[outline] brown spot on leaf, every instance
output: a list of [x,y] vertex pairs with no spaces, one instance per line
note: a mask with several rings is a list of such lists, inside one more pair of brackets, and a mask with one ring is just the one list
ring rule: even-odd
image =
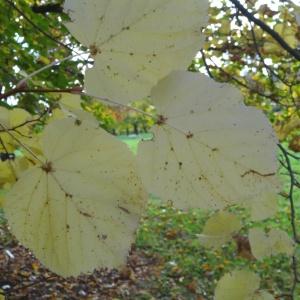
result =
[[52,162],[47,162],[40,168],[47,173],[53,172],[53,169]]
[[97,54],[101,53],[100,48],[99,50],[95,44],[94,44],[90,46],[90,49],[89,49],[92,56],[96,56]]
[[263,174],[255,170],[252,170],[252,169],[248,171],[241,175],[242,178],[246,177],[248,175],[253,174],[263,177],[270,177],[275,175],[275,173],[273,173]]
[[158,117],[156,123],[157,125],[162,126],[160,125],[165,125],[167,120],[168,120],[168,118],[162,115],[158,115]]
[[82,123],[82,121],[78,119],[76,119],[74,123],[76,126],[80,126]]
[[125,208],[120,206],[119,204],[118,207],[119,209],[127,214],[130,214],[130,211],[129,210]]
[[190,132],[189,131],[186,135],[186,138],[189,139],[193,138],[194,136],[194,134]]

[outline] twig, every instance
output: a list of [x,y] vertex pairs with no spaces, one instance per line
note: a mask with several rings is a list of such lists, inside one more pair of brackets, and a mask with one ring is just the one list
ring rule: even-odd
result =
[[119,106],[127,109],[133,111],[137,112],[154,119],[155,117],[155,116],[149,113],[145,112],[144,111],[133,107],[128,105],[117,102],[117,101],[106,98],[105,97],[97,96],[83,92],[79,92],[77,93],[83,96],[86,96],[97,99],[110,104]]
[[3,123],[0,123],[0,127],[2,127],[8,135],[20,145],[30,154],[37,160],[41,163],[44,164],[44,163],[30,148],[23,143],[17,138],[9,131],[9,127],[8,129]]
[[[290,202],[291,212],[291,223],[293,235],[293,238],[296,244],[300,244],[300,241],[297,234],[296,223],[296,214],[294,202],[294,190],[296,182],[296,180],[289,154],[284,147],[280,144],[278,144],[278,146],[282,152],[286,162],[286,167],[284,163],[284,166],[288,171],[290,179],[290,187],[287,199],[288,198]],[[298,284],[300,280],[298,273],[297,266],[297,259],[295,255],[292,258],[292,264],[293,278],[294,276],[293,283],[291,289],[291,298],[294,299],[294,295]]]
[[[7,128],[8,131],[16,131],[17,129],[29,124],[34,123],[40,122],[43,117],[49,112],[49,110],[45,110],[38,118],[26,121],[23,122],[11,128]],[[0,129],[0,133],[2,132],[6,132],[6,130],[4,129]]]
[[202,57],[202,59],[207,72],[210,78],[215,79],[211,72],[209,67],[206,61],[206,57],[205,53],[203,49],[200,50]]
[[72,54],[60,60],[56,60],[49,64],[35,71],[27,76],[23,79],[17,84],[16,88],[23,88],[27,81],[33,77],[46,70],[56,65],[58,65],[66,61],[86,53],[89,53],[87,52],[83,52],[85,53],[77,54]]
[[253,22],[263,30],[273,37],[281,47],[285,50],[291,55],[298,60],[300,60],[300,52],[297,50],[292,48],[277,32],[272,29],[265,23],[259,19],[258,19],[251,13],[237,0],[230,0],[241,13],[251,21]]
[[40,88],[27,89],[26,87],[20,88],[15,88],[5,93],[1,95],[0,93],[0,100],[6,99],[11,96],[21,93],[37,93],[41,94],[48,93],[77,93],[82,91],[84,89],[83,88],[79,86],[76,86],[72,88],[60,89],[50,89],[44,88],[46,89]]
[[274,71],[271,67],[266,64],[264,58],[261,53],[259,47],[258,43],[257,42],[256,35],[253,26],[251,22],[249,22],[251,30],[252,37],[254,44],[256,52],[265,68],[268,71],[270,79],[272,78],[272,75],[277,78],[283,83],[289,87],[292,85],[286,81],[285,79],[281,78],[281,76]]
[[276,101],[272,94],[268,95],[261,92],[256,89],[253,89],[246,84],[229,73],[227,72],[222,68],[217,65],[211,57],[209,57],[210,60],[213,64],[215,68],[216,68],[222,73],[227,76],[229,80],[227,81],[231,80],[241,87],[245,88],[251,92],[252,92],[262,97],[269,99],[274,102],[277,103],[278,103],[284,106],[283,104],[279,103],[279,101]]
[[285,148],[280,144],[278,144],[278,146],[282,152],[286,162],[286,166],[284,163],[284,167],[288,170],[290,178],[290,182],[289,197],[291,209],[291,222],[293,234],[294,239],[296,243],[300,243],[300,241],[298,238],[296,226],[296,220],[295,222],[296,217],[294,201],[294,189],[296,180],[295,176],[291,162],[289,155]]
[[[17,176],[14,168],[10,160],[9,159],[8,163],[13,174],[15,178],[16,180],[17,178]],[[4,142],[3,141],[3,140],[0,135],[0,143],[2,146],[6,154],[7,154],[9,153]]]

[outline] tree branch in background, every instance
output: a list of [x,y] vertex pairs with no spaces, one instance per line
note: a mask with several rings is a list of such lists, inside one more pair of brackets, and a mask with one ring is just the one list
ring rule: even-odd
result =
[[251,21],[253,22],[263,30],[273,37],[283,49],[284,49],[291,55],[298,60],[300,60],[300,52],[297,50],[292,48],[277,32],[272,29],[265,23],[259,19],[258,19],[251,13],[237,0],[230,0],[241,13]]
[[214,77],[211,72],[209,67],[206,61],[206,57],[203,49],[200,50],[201,53],[203,62],[207,72],[210,78],[214,79]]
[[272,75],[277,78],[283,83],[289,87],[293,85],[292,84],[288,82],[278,74],[269,66],[265,63],[265,60],[263,56],[260,51],[259,46],[257,41],[255,32],[251,22],[250,21],[251,32],[256,52],[260,59],[263,65],[269,74],[269,77],[272,78]]
[[254,89],[249,86],[237,78],[233,76],[229,73],[225,71],[222,67],[220,67],[215,63],[211,57],[209,57],[209,60],[214,64],[208,68],[213,68],[218,70],[229,79],[225,81],[232,81],[241,87],[245,88],[254,93],[262,97],[266,98],[275,103],[277,103],[283,106],[287,106],[285,105],[280,103],[280,101],[272,94],[269,95],[265,94],[257,89]]
[[43,14],[50,13],[61,13],[63,12],[63,8],[60,4],[56,3],[58,4],[51,4],[39,5],[35,5],[31,6],[32,11],[35,13],[39,13]]
[[17,87],[11,90],[6,93],[2,94],[0,94],[0,100],[4,100],[10,97],[20,93],[37,93],[41,94],[48,93],[69,93],[74,94],[81,93],[83,89],[83,88],[79,86],[74,86],[76,87],[64,89],[44,89],[40,88],[32,89],[28,89],[25,87]]
[[[296,244],[300,244],[300,240],[297,232],[296,223],[296,210],[294,202],[294,191],[297,186],[297,182],[294,170],[293,171],[292,163],[290,157],[292,157],[300,161],[300,159],[296,156],[291,156],[289,152],[280,144],[278,144],[284,158],[285,162],[283,163],[282,164],[285,169],[287,169],[289,177],[290,177],[290,185],[289,192],[287,196],[290,202],[291,214],[291,223],[293,235],[293,238]],[[295,254],[292,258],[292,263],[293,281],[291,289],[291,298],[294,299],[294,293],[295,295],[297,285],[300,281],[300,277],[298,273],[298,262],[296,257]]]

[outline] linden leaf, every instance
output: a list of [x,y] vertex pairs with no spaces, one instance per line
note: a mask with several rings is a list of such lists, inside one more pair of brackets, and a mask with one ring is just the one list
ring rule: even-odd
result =
[[203,230],[202,234],[199,235],[200,242],[205,246],[211,248],[218,248],[220,247],[232,239],[233,234],[237,232],[241,229],[242,225],[240,221],[234,214],[224,211],[215,214],[211,217],[209,219],[206,223]]
[[71,33],[84,45],[88,47],[95,58],[95,67],[86,71],[85,88],[89,94],[100,96],[123,103],[144,98],[149,95],[151,89],[157,82],[171,71],[177,69],[186,69],[204,41],[204,36],[201,35],[201,28],[206,25],[208,13],[208,1],[188,0],[124,0],[120,1],[104,0],[66,0],[64,7],[69,14],[73,22],[66,24]]
[[294,244],[293,240],[289,237],[287,233],[279,229],[272,229],[266,234],[263,229],[258,228],[254,228],[249,230],[249,239],[251,247],[251,250],[254,256],[258,259],[262,259],[265,257],[281,254],[285,254],[291,256],[294,252]]
[[91,122],[83,120],[80,125],[70,118],[52,122],[46,127],[41,139],[41,145],[44,155],[44,161],[24,172],[8,194],[4,207],[5,213],[12,231],[21,243],[32,250],[38,259],[53,271],[63,276],[77,275],[83,272],[90,271],[97,267],[116,267],[125,262],[126,256],[133,240],[135,231],[146,200],[146,196],[137,173],[133,154],[128,150],[127,146]]
[[216,288],[215,293],[215,300],[253,300],[254,293],[259,289],[260,281],[259,276],[249,271],[245,270],[236,270],[231,273],[225,274],[219,281]]
[[138,156],[139,168],[145,185],[149,191],[167,201],[172,201],[177,207],[186,209],[196,207],[206,209],[221,209],[232,204],[250,202],[254,199],[258,201],[279,190],[279,185],[276,174],[278,165],[276,156],[277,146],[277,140],[267,119],[259,110],[243,105],[240,93],[235,88],[215,82],[203,75],[189,72],[176,71],[161,81],[152,91],[152,99],[159,113],[158,123],[153,129],[153,139],[139,143]]

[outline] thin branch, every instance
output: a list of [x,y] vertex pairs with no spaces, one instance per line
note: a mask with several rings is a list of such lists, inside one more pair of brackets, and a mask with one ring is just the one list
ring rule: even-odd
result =
[[155,117],[155,116],[151,114],[137,108],[135,108],[131,106],[124,104],[120,103],[117,101],[106,98],[105,97],[97,96],[83,92],[78,92],[78,94],[89,97],[97,99],[112,105],[116,105],[127,109],[133,111],[137,112],[154,119]]
[[209,67],[206,61],[206,57],[205,53],[203,49],[200,50],[202,57],[202,59],[206,70],[210,78],[214,79],[214,77],[211,72]]
[[259,19],[258,19],[251,13],[237,0],[230,0],[241,13],[251,21],[253,22],[263,30],[273,37],[282,48],[284,49],[291,55],[298,60],[300,60],[300,52],[297,50],[292,48],[277,32],[272,29],[265,23]]
[[0,127],[2,127],[5,132],[14,140],[20,145],[30,154],[38,161],[43,164],[45,163],[30,149],[30,148],[23,143],[17,138],[9,131],[9,127],[8,129],[4,124],[0,122]]
[[83,52],[85,53],[77,54],[72,54],[60,60],[56,60],[49,64],[35,71],[27,76],[18,83],[16,88],[23,88],[27,81],[29,80],[40,73],[48,69],[53,67],[54,66],[59,65],[64,62],[72,59],[83,54],[87,53],[89,52]]
[[250,24],[252,37],[254,44],[256,52],[265,68],[268,71],[270,79],[272,78],[272,75],[277,78],[283,83],[289,87],[292,85],[284,80],[286,79],[281,78],[281,76],[275,72],[272,68],[265,63],[265,60],[263,56],[260,51],[259,46],[257,41],[255,32],[251,21]]
[[41,122],[42,118],[48,113],[49,113],[49,110],[46,109],[38,118],[30,120],[25,121],[11,128],[7,128],[7,130],[2,129],[2,131],[0,128],[0,133],[2,132],[6,132],[8,130],[8,131],[14,131],[18,132],[16,130],[26,125],[34,123]]
[[[12,173],[15,179],[17,179],[16,171],[15,170],[13,166],[11,161],[9,159],[8,163]],[[3,140],[0,135],[0,143],[2,146],[6,154],[8,154],[9,153],[5,144],[3,141]]]

